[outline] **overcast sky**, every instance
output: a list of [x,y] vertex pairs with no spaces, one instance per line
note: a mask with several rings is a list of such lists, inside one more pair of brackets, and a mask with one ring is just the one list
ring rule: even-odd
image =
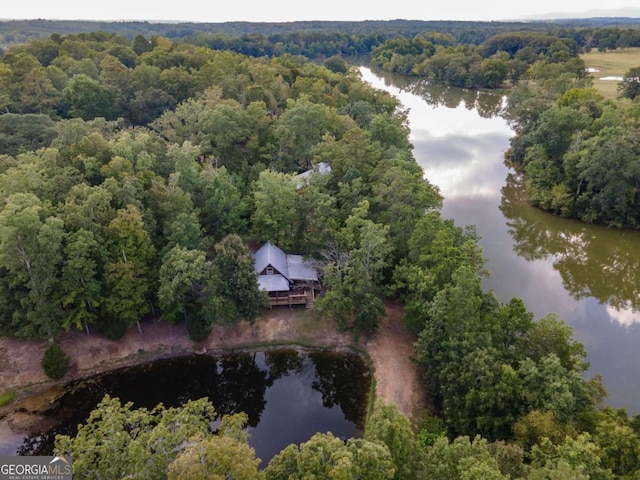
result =
[[633,5],[637,0],[609,0],[603,5],[602,0],[548,0],[496,2],[484,0],[444,0],[428,1],[420,0],[360,1],[338,0],[307,1],[299,0],[221,0],[161,0],[155,1],[131,0],[4,0],[0,12],[0,19],[35,19],[136,20],[215,22],[235,21],[270,22],[282,22],[300,20],[378,20],[401,19],[432,20],[495,20],[518,19],[531,15],[558,12],[574,13],[604,8],[615,9]]

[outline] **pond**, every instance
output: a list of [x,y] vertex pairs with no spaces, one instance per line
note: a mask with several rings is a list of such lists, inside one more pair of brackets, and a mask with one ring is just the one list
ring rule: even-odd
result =
[[575,338],[585,345],[590,366],[585,376],[602,375],[604,387],[610,393],[605,402],[614,407],[625,407],[630,414],[640,413],[640,277],[640,232],[617,229],[561,218],[528,205],[522,178],[504,164],[504,155],[513,132],[500,114],[506,101],[501,95],[439,86],[411,77],[374,73],[371,69],[361,68],[363,79],[397,97],[409,112],[408,117],[414,156],[423,169],[428,180],[439,187],[445,199],[442,214],[460,226],[476,225],[491,276],[483,281],[485,288],[493,290],[503,303],[515,296],[522,298],[537,318],[554,312],[573,328]]
[[46,431],[38,432],[28,437],[15,436],[12,443],[0,443],[0,454],[47,455],[51,454],[56,433],[74,434],[77,425],[84,422],[90,412],[106,394],[119,398],[123,403],[130,401],[137,407],[154,408],[159,402],[168,407],[180,406],[189,400],[207,397],[212,401],[218,414],[247,413],[250,443],[264,467],[273,456],[291,443],[301,444],[318,432],[330,432],[339,437],[360,437],[363,430],[371,381],[371,372],[361,357],[353,353],[307,352],[295,350],[271,350],[262,352],[229,354],[222,356],[196,355],[158,360],[137,366],[122,368],[67,384],[55,403],[43,415],[43,424],[52,425]]

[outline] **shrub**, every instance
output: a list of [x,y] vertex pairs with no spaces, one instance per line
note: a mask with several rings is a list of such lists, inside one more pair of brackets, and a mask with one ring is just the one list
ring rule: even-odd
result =
[[0,394],[0,407],[7,405],[8,405],[13,402],[14,399],[16,398],[17,394],[15,390],[8,390],[1,393]]
[[44,371],[47,376],[52,379],[60,379],[67,373],[70,367],[71,361],[70,359],[59,345],[52,343],[47,347],[44,353],[41,364]]

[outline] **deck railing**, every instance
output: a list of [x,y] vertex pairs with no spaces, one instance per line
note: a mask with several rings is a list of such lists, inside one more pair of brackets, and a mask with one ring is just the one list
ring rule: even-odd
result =
[[302,293],[292,293],[286,296],[270,297],[270,303],[271,307],[276,306],[280,306],[285,305],[289,306],[296,305],[306,305],[313,304],[314,295],[313,290],[309,290]]

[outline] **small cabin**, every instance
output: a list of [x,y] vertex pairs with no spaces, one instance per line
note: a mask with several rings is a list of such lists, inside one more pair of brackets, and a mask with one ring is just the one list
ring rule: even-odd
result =
[[295,305],[302,304],[309,308],[313,308],[316,289],[319,285],[318,273],[311,263],[303,259],[303,255],[287,254],[268,240],[263,246],[254,253],[255,269],[258,279],[260,289],[268,292],[271,302],[271,307],[279,305]]

